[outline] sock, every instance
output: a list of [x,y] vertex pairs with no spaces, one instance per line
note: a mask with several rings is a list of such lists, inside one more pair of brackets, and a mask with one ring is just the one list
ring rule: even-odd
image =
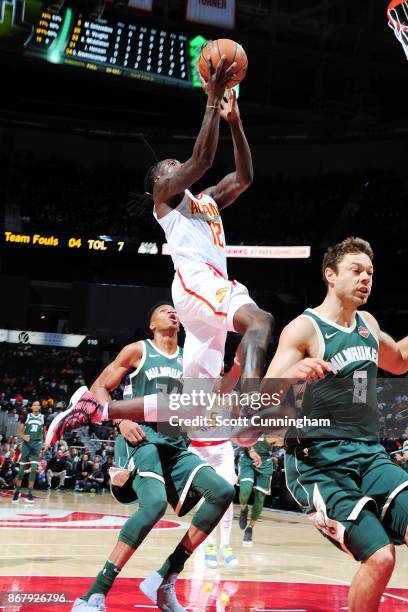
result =
[[230,538],[232,526],[233,514],[233,506],[231,503],[230,505],[221,519],[219,524],[220,532],[220,548],[230,545]]
[[27,488],[27,494],[30,495],[32,494],[32,488],[28,487],[30,488]]
[[214,545],[216,544],[215,533],[215,528],[208,536],[205,541],[205,545],[214,544]]
[[158,571],[161,576],[165,579],[169,577],[170,574],[179,574],[183,569],[186,562],[191,555],[191,552],[186,549],[183,545],[179,544],[170,556],[166,560],[162,566]]
[[15,492],[18,493],[20,493],[21,487],[21,485],[17,485],[15,488]]
[[106,595],[113,585],[113,583],[121,570],[111,562],[107,561],[104,566],[101,572],[98,574],[87,593],[80,598],[84,600],[88,601],[91,595],[95,593],[100,593]]

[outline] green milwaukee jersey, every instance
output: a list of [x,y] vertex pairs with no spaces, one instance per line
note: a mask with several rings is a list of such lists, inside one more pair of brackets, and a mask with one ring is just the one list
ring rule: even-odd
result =
[[[142,357],[139,366],[132,372],[126,376],[123,399],[128,399],[156,394],[159,386],[167,394],[182,392],[182,383],[183,363],[182,359],[183,351],[179,346],[173,355],[168,355],[158,349],[151,340],[142,340],[143,350]],[[139,421],[142,425],[148,425],[147,440],[156,443],[167,443],[179,445],[181,441],[184,448],[185,441],[177,428],[166,423],[146,423]],[[156,431],[159,436],[152,436],[152,430]]]
[[[300,416],[309,418],[300,435],[308,438],[379,440],[379,420],[376,385],[378,362],[378,339],[361,313],[356,312],[354,324],[347,328],[327,320],[312,309],[306,309],[303,314],[312,321],[318,338],[319,352],[318,357],[330,363],[332,372],[314,383],[305,385]],[[331,423],[323,426],[309,420],[326,419]]]
[[44,417],[40,412],[37,416],[30,412],[26,418],[25,423],[24,434],[30,436],[30,443],[37,442],[41,442],[43,437],[42,433],[44,425]]
[[[271,458],[271,444],[270,444],[264,439],[259,439],[252,447],[262,459],[262,460]],[[245,449],[245,452],[248,453],[249,449]]]

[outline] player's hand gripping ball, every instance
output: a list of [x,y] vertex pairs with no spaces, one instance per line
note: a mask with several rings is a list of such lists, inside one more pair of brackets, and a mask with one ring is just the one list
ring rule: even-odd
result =
[[239,83],[244,79],[248,65],[248,58],[242,46],[238,43],[229,39],[218,39],[213,41],[209,41],[202,49],[198,64],[200,75],[207,82],[209,78],[207,60],[208,56],[210,56],[213,69],[217,66],[223,54],[225,57],[223,68],[224,70],[228,69],[235,61],[236,67],[227,84],[225,89],[230,89]]

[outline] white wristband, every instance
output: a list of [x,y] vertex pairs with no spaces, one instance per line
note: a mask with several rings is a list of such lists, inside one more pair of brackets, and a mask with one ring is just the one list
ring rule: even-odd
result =
[[110,420],[108,412],[109,412],[109,402],[105,402],[103,405],[101,419],[102,423],[104,421],[108,421]]
[[144,420],[147,422],[157,422],[157,394],[151,394],[144,397]]

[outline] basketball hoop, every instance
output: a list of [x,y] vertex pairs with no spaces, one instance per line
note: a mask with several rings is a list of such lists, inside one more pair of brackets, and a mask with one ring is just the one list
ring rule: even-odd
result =
[[387,9],[388,23],[389,27],[393,30],[397,39],[401,44],[408,60],[408,0],[392,0],[389,4]]

